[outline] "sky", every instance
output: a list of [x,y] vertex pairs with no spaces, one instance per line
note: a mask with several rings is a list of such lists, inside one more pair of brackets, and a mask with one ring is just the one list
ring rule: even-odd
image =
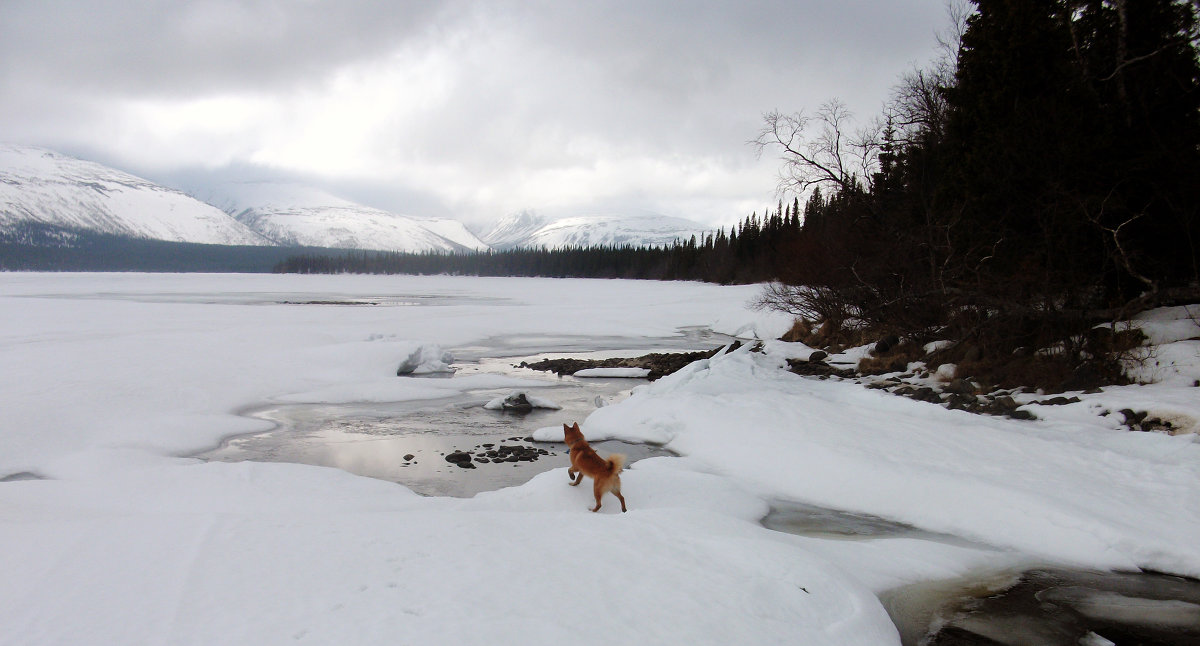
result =
[[175,187],[199,191],[226,181],[272,179],[308,183],[361,203],[406,215],[455,218],[477,226],[525,209],[553,217],[598,213],[651,212],[725,226],[776,203],[779,163],[777,151],[758,152],[753,145],[767,111],[812,112],[828,99],[840,98],[861,121],[877,116],[900,75],[936,56],[936,34],[949,23],[944,0],[745,0],[684,2],[581,0],[337,0],[0,0],[0,141],[39,146],[108,164]]

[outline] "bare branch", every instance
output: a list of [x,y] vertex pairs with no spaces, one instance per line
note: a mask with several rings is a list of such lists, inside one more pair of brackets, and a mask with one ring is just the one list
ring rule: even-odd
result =
[[764,114],[764,127],[753,142],[759,154],[767,148],[781,148],[783,165],[780,171],[780,192],[804,193],[814,186],[831,185],[840,190],[847,190],[858,180],[869,183],[877,162],[881,126],[875,123],[854,133],[849,132],[852,115],[841,101],[831,100],[822,105],[812,117],[803,113],[785,114],[776,111]]

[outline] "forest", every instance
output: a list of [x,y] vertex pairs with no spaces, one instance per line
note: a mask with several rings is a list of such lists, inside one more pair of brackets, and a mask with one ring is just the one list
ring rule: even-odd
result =
[[835,98],[810,111],[767,113],[755,143],[761,152],[781,155],[781,191],[790,201],[725,231],[655,249],[616,248],[506,251],[458,255],[350,254],[340,257],[293,257],[277,265],[279,271],[353,271],[682,279],[721,282],[767,282],[760,303],[818,324],[825,338],[895,335],[914,347],[930,339],[952,339],[944,356],[995,382],[1056,383],[1120,378],[1114,355],[1133,341],[1099,325],[1157,305],[1200,301],[1200,69],[1196,0],[977,0],[951,7],[949,24],[938,38],[941,54],[933,63],[902,75],[881,115],[859,121]]

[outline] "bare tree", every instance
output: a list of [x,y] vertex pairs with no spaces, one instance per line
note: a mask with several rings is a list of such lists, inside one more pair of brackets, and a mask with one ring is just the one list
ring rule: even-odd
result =
[[802,194],[811,188],[823,185],[832,186],[838,190],[847,190],[856,185],[870,186],[874,172],[877,168],[883,125],[877,120],[855,131],[850,130],[853,124],[852,114],[840,100],[834,99],[825,103],[811,116],[800,112],[789,114],[773,111],[764,115],[764,127],[754,141],[759,153],[766,149],[778,147],[782,152],[779,189],[781,193],[790,192]]

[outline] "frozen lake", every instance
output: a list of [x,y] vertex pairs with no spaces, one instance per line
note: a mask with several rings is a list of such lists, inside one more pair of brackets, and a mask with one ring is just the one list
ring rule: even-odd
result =
[[[644,643],[916,644],[932,623],[953,629],[937,643],[1007,643],[997,635],[1053,634],[1064,643],[1103,644],[1143,623],[1160,643],[1186,643],[1195,633],[1195,574],[1200,571],[1195,485],[1200,454],[1191,438],[1127,432],[1086,407],[1171,406],[1192,415],[1190,375],[1181,389],[1115,389],[1031,423],[982,418],[872,391],[852,383],[801,379],[781,369],[788,347],[768,343],[767,354],[732,353],[628,393],[639,380],[579,380],[513,369],[523,359],[584,353],[625,354],[719,346],[722,334],[775,339],[790,321],[746,307],[759,288],[688,283],[440,277],[0,274],[0,510],[0,644],[315,643],[438,643],[466,614],[490,630],[464,643],[558,644],[577,636],[577,608],[599,607],[594,626],[610,640]],[[679,457],[647,454],[621,477],[631,510],[590,512],[590,492],[566,485],[566,459],[545,429],[578,420],[602,453],[660,444]],[[454,352],[459,369],[453,378],[397,378],[397,363],[429,343]],[[490,445],[540,446],[538,461],[453,467],[440,454]],[[563,406],[522,416],[484,410],[478,404],[517,389]],[[1160,358],[1186,356],[1189,327]],[[1015,613],[1027,623],[1024,634],[996,619]],[[1140,568],[1170,572],[1164,577],[1107,573]],[[581,570],[600,574],[592,586],[577,587]]]

